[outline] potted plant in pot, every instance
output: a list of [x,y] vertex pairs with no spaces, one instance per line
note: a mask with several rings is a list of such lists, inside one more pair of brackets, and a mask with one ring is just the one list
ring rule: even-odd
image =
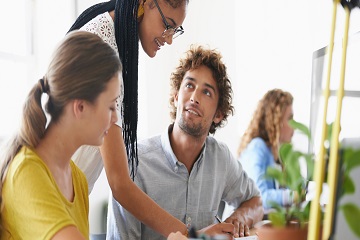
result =
[[[283,207],[274,202],[270,203],[275,211],[269,213],[268,217],[271,223],[263,226],[256,231],[260,240],[289,240],[306,239],[307,232],[306,223],[308,222],[310,209],[310,203],[305,204],[306,191],[308,183],[312,178],[314,166],[313,155],[296,150],[291,143],[282,144],[279,150],[279,156],[284,166],[282,170],[276,168],[270,167],[267,170],[266,176],[275,180],[282,186],[292,190],[294,202],[292,205]],[[291,127],[305,134],[309,140],[311,139],[310,132],[306,126],[293,120],[292,119],[289,123]],[[300,159],[302,159],[306,162],[307,172],[305,177],[301,175]]]
[[[256,231],[260,240],[300,240],[307,239],[307,226],[309,219],[311,202],[306,202],[306,191],[308,184],[312,179],[314,170],[314,155],[296,150],[290,142],[282,145],[279,150],[279,155],[284,167],[280,170],[276,168],[268,167],[266,175],[270,178],[274,179],[282,186],[292,190],[294,202],[291,206],[281,206],[274,202],[271,204],[274,210],[268,215],[270,223],[264,225]],[[350,176],[350,171],[354,168],[360,165],[360,150],[356,151],[345,147],[342,151],[341,179],[340,184],[342,190],[339,194],[343,195],[350,194],[355,192],[355,185]],[[350,228],[356,235],[360,237],[360,230],[358,226],[358,222],[360,218],[360,209],[354,203],[347,203],[337,208],[342,210]],[[306,135],[311,143],[311,136],[308,127],[291,119],[289,123],[294,129]],[[302,176],[301,165],[301,160],[306,166],[306,175]],[[330,139],[331,130],[328,135]],[[328,127],[329,130],[333,128]]]

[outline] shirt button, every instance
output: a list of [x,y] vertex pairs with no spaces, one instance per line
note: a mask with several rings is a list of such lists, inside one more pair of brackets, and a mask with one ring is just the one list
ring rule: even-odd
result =
[[187,220],[187,222],[191,222],[191,217],[188,217]]
[[178,172],[178,168],[177,165],[174,169],[175,172]]

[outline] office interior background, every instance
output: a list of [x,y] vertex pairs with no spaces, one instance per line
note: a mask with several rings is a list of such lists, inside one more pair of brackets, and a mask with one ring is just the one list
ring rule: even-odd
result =
[[[313,77],[313,53],[329,44],[333,2],[329,0],[319,0],[291,1],[287,0],[271,1],[262,0],[256,1],[234,0],[190,0],[187,16],[183,24],[185,33],[173,41],[172,47],[165,44],[153,59],[148,58],[140,46],[139,87],[139,123],[138,134],[140,139],[162,133],[169,124],[169,76],[176,66],[179,59],[191,44],[202,44],[220,51],[227,66],[234,92],[233,101],[235,108],[235,115],[230,117],[226,126],[216,132],[214,137],[226,143],[235,156],[240,139],[250,120],[259,99],[271,88],[280,88],[291,92],[294,97],[294,120],[310,125],[311,89]],[[18,1],[0,1],[0,20],[3,25],[0,40],[0,142],[10,136],[19,123],[22,104],[30,87],[44,75],[52,53],[58,43],[66,33],[76,18],[83,10],[99,1],[87,0],[18,0]],[[99,233],[103,231],[101,224],[101,206],[107,200],[109,192],[105,175],[103,173],[90,196],[90,233]],[[351,98],[349,106],[343,106],[343,116],[344,124],[341,138],[360,138],[359,120],[354,114],[360,105],[359,99]],[[339,5],[338,10],[335,38],[336,45],[341,45],[344,29],[345,15],[343,9]],[[354,9],[351,13],[349,35],[355,35],[360,29],[360,9]],[[346,239],[355,239],[344,222],[342,214],[338,214],[337,235],[344,235]],[[295,133],[293,143],[300,149],[308,149],[308,143],[302,135]],[[360,84],[353,80],[351,84],[345,85],[349,90],[360,91]],[[329,111],[328,122],[335,120],[335,99]],[[348,60],[348,64],[358,62],[356,56]],[[333,62],[339,69],[340,57]],[[360,204],[359,189],[357,189],[357,203]],[[357,177],[357,187],[360,188],[360,179]],[[332,85],[336,89],[336,84]]]

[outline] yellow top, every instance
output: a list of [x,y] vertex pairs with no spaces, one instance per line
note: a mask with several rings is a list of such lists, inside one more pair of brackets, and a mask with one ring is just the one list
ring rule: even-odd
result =
[[51,173],[45,164],[34,151],[26,147],[22,147],[11,163],[3,186],[2,195],[4,204],[1,216],[2,227],[6,228],[2,230],[0,239],[50,239],[60,230],[69,225],[74,225],[84,235],[85,239],[89,239],[89,230],[88,215],[89,211],[88,192],[88,185],[85,176],[77,166],[71,160],[70,162],[72,173],[74,192],[74,198],[73,202],[69,202],[63,195],[59,189]]

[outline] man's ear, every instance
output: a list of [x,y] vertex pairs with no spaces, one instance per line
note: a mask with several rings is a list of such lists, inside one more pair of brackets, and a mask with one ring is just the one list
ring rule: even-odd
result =
[[223,113],[219,110],[218,109],[214,116],[213,122],[216,124],[217,124],[224,118]]
[[174,96],[174,105],[177,109],[178,103],[178,96],[177,92]]
[[73,101],[73,112],[76,118],[81,118],[83,115],[85,111],[85,101],[83,100],[76,99],[74,100]]

